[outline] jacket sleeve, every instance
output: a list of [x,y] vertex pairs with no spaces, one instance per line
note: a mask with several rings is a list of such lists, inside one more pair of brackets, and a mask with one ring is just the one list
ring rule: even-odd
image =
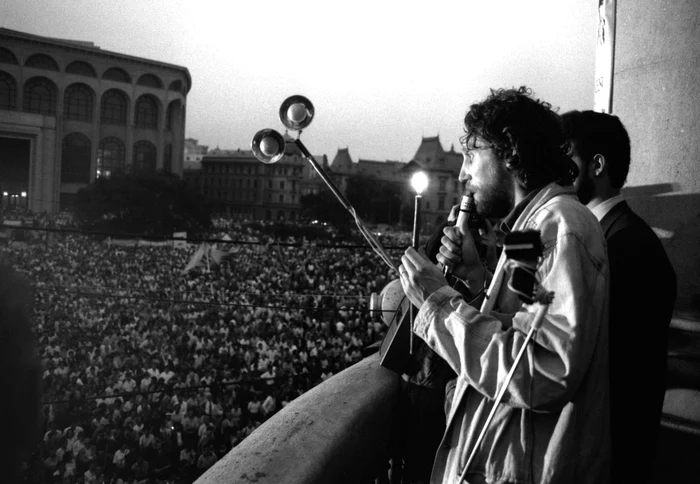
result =
[[[538,271],[542,287],[555,292],[554,300],[522,359],[502,401],[511,406],[542,411],[552,411],[562,407],[571,400],[585,374],[594,351],[601,323],[607,316],[607,267],[604,260],[596,262],[588,253],[584,244],[574,234],[566,234],[557,238],[555,243],[547,249]],[[414,324],[414,331],[437,353],[448,362],[455,372],[471,386],[488,398],[494,399],[528,333],[535,316],[536,306],[523,304],[515,314],[501,314],[485,315],[469,305],[451,288],[443,287],[428,298],[420,309]],[[505,281],[501,290],[506,290]]]

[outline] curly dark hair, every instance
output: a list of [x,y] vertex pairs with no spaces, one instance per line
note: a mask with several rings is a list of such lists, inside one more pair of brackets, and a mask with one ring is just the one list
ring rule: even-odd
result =
[[464,119],[465,134],[460,140],[466,147],[476,136],[480,136],[494,148],[499,159],[504,160],[507,168],[515,177],[519,185],[528,192],[554,182],[564,185],[571,185],[578,175],[578,167],[568,155],[569,145],[563,131],[561,119],[552,109],[551,104],[532,98],[532,91],[524,85],[518,88],[491,90],[489,96],[482,102],[471,105]]

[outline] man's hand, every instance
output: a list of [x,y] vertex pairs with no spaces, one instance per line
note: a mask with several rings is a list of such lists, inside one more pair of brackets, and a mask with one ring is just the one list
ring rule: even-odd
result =
[[[472,290],[479,290],[483,285],[485,274],[484,265],[480,259],[476,245],[470,231],[466,230],[464,234],[455,226],[448,226],[443,229],[444,235],[441,240],[442,245],[436,257],[438,261],[445,266],[450,267],[454,276],[465,281]],[[486,220],[487,230],[480,230],[481,243],[487,245],[487,259],[492,259],[495,266],[495,236],[491,226]]]
[[420,308],[428,297],[443,286],[449,285],[447,281],[438,267],[434,265],[431,261],[421,255],[414,248],[408,248],[402,258],[402,264],[399,268],[400,279],[404,292],[409,299],[416,307]]

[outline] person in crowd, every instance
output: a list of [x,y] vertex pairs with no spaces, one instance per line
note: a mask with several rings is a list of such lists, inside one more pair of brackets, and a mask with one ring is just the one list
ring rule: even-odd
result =
[[200,472],[203,472],[217,462],[218,458],[211,445],[207,445],[203,450],[197,461],[197,467]]
[[[662,244],[650,226],[630,208],[621,192],[627,178],[631,162],[630,138],[618,116],[590,111],[570,111],[562,116],[566,134],[571,144],[571,156],[581,171],[575,184],[580,199],[600,221],[606,239],[610,269],[610,374],[612,453],[612,482],[643,482],[650,479],[666,386],[665,382],[668,330],[673,313],[677,289],[676,275]],[[629,409],[631,395],[641,395],[635,400],[633,413]]]
[[[449,364],[458,376],[442,446],[437,450],[432,482],[507,483],[609,483],[610,447],[608,381],[608,267],[602,231],[594,216],[578,201],[572,184],[578,173],[575,165],[566,153],[566,140],[560,119],[547,103],[534,99],[527,88],[493,90],[483,102],[473,104],[465,116],[464,161],[458,178],[473,195],[480,215],[501,220],[500,231],[538,230],[544,251],[536,274],[542,289],[555,292],[549,308],[513,376],[498,407],[493,409],[497,392],[535,320],[538,305],[523,303],[507,285],[504,253],[493,275],[481,263],[471,234],[454,227],[446,227],[437,261],[452,268],[454,275],[463,280],[476,297],[470,302],[449,286],[440,268],[412,248],[405,250],[399,270],[404,292],[419,310],[412,330]],[[479,447],[474,445],[491,409],[496,413]]]
[[[36,350],[36,339],[32,326],[32,295],[26,280],[10,264],[4,256],[0,254],[0,386],[3,396],[0,400],[0,416],[2,420],[2,437],[0,437],[0,467],[4,481],[13,484],[19,480],[20,465],[27,451],[41,439],[41,429],[39,428],[41,389],[40,385],[42,372],[41,362]],[[45,464],[52,474],[58,466],[58,459],[54,451],[46,457]]]
[[[263,419],[261,395],[284,395],[287,402],[321,382],[322,375],[336,374],[362,358],[359,349],[382,337],[367,310],[368,293],[379,289],[391,274],[369,259],[367,251],[319,247],[312,243],[282,250],[287,261],[298,261],[287,273],[262,265],[256,245],[240,246],[235,278],[227,264],[180,274],[193,250],[181,251],[165,247],[126,248],[101,242],[80,234],[57,234],[50,244],[27,244],[3,248],[14,265],[34,286],[35,299],[32,313],[42,371],[39,375],[44,393],[42,439],[22,471],[27,482],[43,482],[43,476],[32,477],[54,450],[58,461],[74,449],[75,479],[83,479],[92,461],[100,465],[102,479],[133,479],[131,470],[141,452],[141,433],[150,430],[176,468],[181,452],[188,445],[194,450],[194,467],[202,451],[197,449],[202,416],[209,415],[211,445],[217,455],[224,453],[219,443],[226,440],[229,449],[258,427]],[[350,288],[343,296],[307,296],[332,285]],[[161,431],[170,420],[179,429],[171,434],[172,446],[169,452]],[[163,457],[152,449],[144,458],[154,473]],[[240,231],[242,240],[256,242],[261,235],[247,235],[236,223],[226,222],[229,231]],[[113,459],[121,449],[127,450],[121,475]],[[231,412],[232,429],[225,440],[224,416]],[[200,304],[211,296],[213,287],[218,299],[208,306]],[[246,411],[251,400],[259,411],[254,417]],[[343,321],[343,335],[337,334],[337,321]],[[89,288],[89,293],[75,292],[79,288]],[[320,367],[320,360],[325,360],[325,374]],[[280,402],[267,416],[281,408]]]

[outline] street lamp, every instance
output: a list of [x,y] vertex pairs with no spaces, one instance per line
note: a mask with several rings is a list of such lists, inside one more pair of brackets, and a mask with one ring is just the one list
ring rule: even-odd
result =
[[427,175],[421,171],[416,171],[411,179],[411,185],[416,193],[414,201],[414,217],[413,232],[412,245],[414,249],[418,249],[420,228],[420,219],[421,197],[422,192],[427,188],[429,180]]
[[[411,178],[411,185],[416,193],[414,201],[414,219],[413,230],[412,245],[415,250],[418,250],[419,243],[420,223],[420,215],[421,195],[428,185],[428,177],[423,171],[416,171]],[[413,330],[411,329],[409,336],[409,354],[413,356],[413,349],[414,345],[413,340]],[[409,313],[410,324],[413,324],[415,313],[415,308],[411,303]]]

